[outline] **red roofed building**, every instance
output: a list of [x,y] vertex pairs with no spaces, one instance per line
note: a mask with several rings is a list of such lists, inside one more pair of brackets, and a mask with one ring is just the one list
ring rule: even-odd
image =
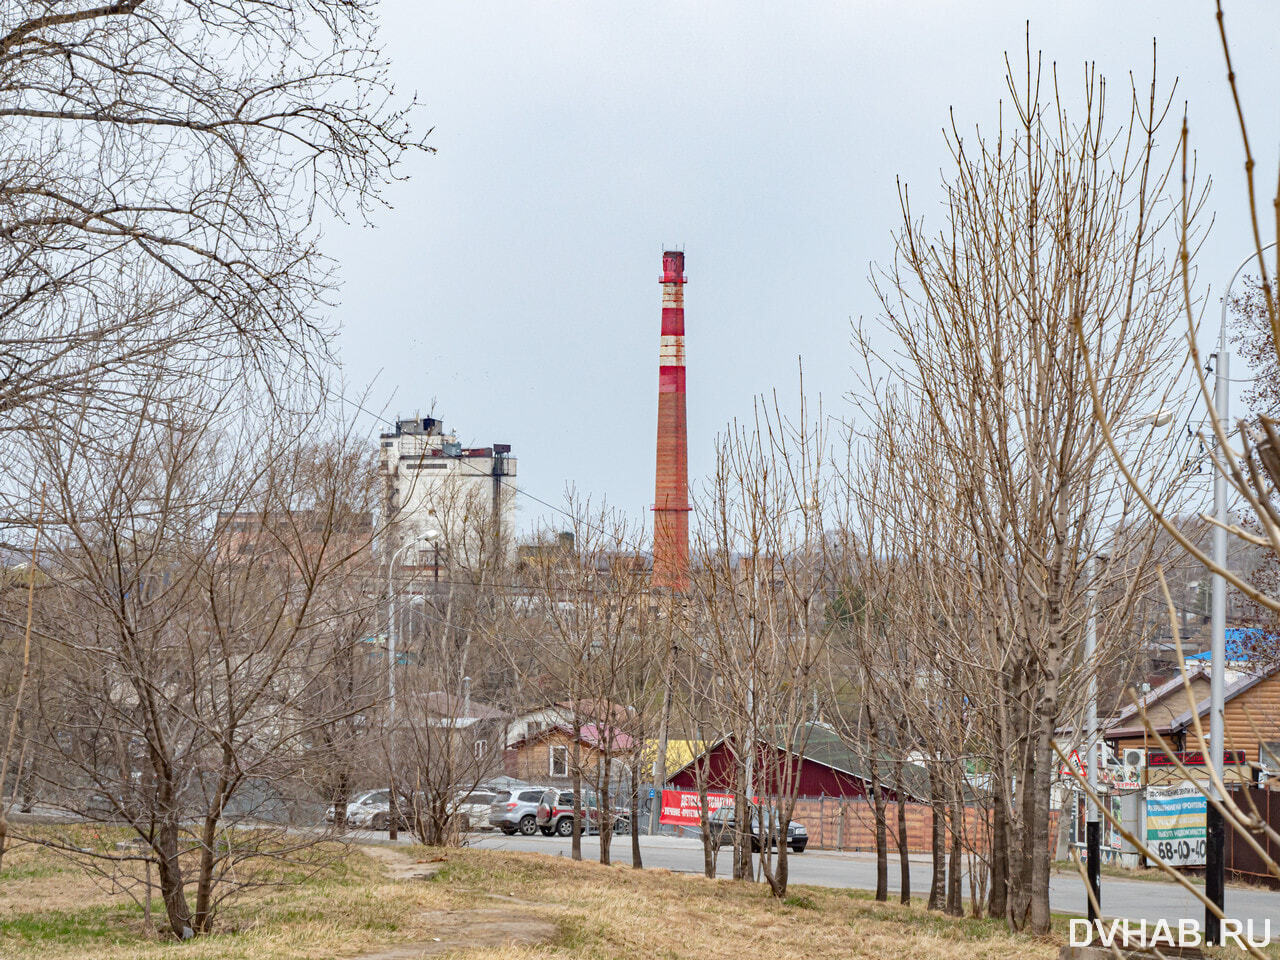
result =
[[[506,775],[529,783],[551,786],[568,786],[572,780],[575,751],[572,727],[565,725],[555,725],[509,745],[505,753],[504,770]],[[599,765],[608,758],[612,768],[620,758],[628,756],[636,744],[631,736],[616,729],[587,724],[579,730],[577,756],[583,778],[594,778]]]
[[[811,726],[802,754],[791,758],[791,782],[797,786],[796,796],[853,798],[866,796],[870,787],[870,773],[866,758],[852,751],[832,728],[815,722]],[[708,791],[715,793],[732,793],[735,764],[735,752],[731,741],[721,740],[711,745],[705,754],[676,772],[668,781],[674,789],[690,791],[698,789],[696,764],[705,764]],[[766,782],[770,772],[782,769],[786,757],[779,746],[763,738],[757,742],[755,794],[762,796],[779,794],[778,785]],[[906,763],[903,773],[908,799],[924,801],[928,798],[927,772],[918,764]],[[880,763],[879,775],[887,797],[894,800],[892,762],[886,759]]]

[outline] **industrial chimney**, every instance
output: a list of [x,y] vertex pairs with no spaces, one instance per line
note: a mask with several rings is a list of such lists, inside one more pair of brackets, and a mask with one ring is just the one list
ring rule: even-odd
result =
[[683,286],[685,282],[683,252],[666,250],[663,254],[661,340],[659,356],[659,380],[654,518],[654,560],[652,588],[684,593],[689,584],[689,544],[686,405]]

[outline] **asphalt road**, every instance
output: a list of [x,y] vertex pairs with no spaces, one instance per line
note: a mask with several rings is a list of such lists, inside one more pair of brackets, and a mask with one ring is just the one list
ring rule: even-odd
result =
[[[1125,880],[1102,877],[1103,915],[1152,922],[1163,919],[1172,923],[1185,917],[1203,921],[1204,908],[1192,895],[1174,883],[1144,880]],[[869,854],[810,850],[789,858],[790,880],[795,883],[842,888],[875,889],[875,859]],[[641,841],[643,865],[701,874],[703,859],[701,843],[695,838],[643,837]],[[1252,922],[1260,934],[1263,922],[1269,920],[1276,935],[1280,937],[1280,893],[1230,884],[1227,890],[1228,916]],[[558,838],[508,836],[491,834],[471,834],[470,845],[482,849],[509,849],[566,857],[570,855],[570,840]],[[1074,916],[1085,916],[1087,903],[1083,882],[1078,876],[1062,873],[1051,878],[1050,897],[1053,911]],[[929,857],[912,857],[911,884],[913,892],[925,898],[929,892]],[[617,836],[610,847],[613,861],[630,864],[630,837]],[[599,859],[599,838],[585,837],[582,844],[583,859]],[[889,860],[889,888],[895,896],[900,884],[897,859]],[[718,861],[718,875],[731,874],[730,849],[724,848]]]
[[[1188,892],[1172,882],[1125,880],[1102,876],[1102,911],[1104,916],[1173,923],[1186,917],[1203,921],[1203,906]],[[809,850],[789,858],[790,881],[800,884],[873,890],[875,886],[875,860],[872,854]],[[676,872],[702,873],[703,855],[700,841],[696,837],[642,836],[641,841],[644,866],[666,868]],[[1259,936],[1268,920],[1276,937],[1280,938],[1280,892],[1232,884],[1227,887],[1227,915],[1245,922],[1251,921]],[[499,833],[477,833],[469,835],[469,845],[481,849],[510,849],[568,858],[571,841],[557,837],[509,837]],[[1055,912],[1082,917],[1087,913],[1084,884],[1077,874],[1055,873],[1050,882],[1051,907]],[[911,883],[913,893],[927,898],[930,866],[928,856],[912,856]],[[611,847],[613,861],[630,864],[630,837],[616,836]],[[361,830],[347,834],[349,840],[361,843],[388,843],[387,834]],[[583,837],[583,859],[598,860],[599,838]],[[900,879],[896,856],[889,861],[889,884],[891,895],[896,895]],[[718,860],[718,875],[731,875],[731,851],[725,847]],[[402,831],[399,843],[413,843],[411,835]],[[59,818],[39,814],[32,819],[47,820]],[[14,819],[28,819],[19,814]]]

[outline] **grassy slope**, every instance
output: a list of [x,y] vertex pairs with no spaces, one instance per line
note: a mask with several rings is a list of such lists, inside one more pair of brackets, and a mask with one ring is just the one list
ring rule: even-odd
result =
[[455,954],[485,960],[537,957],[732,960],[784,957],[963,960],[1053,957],[1057,948],[1049,943],[1006,935],[996,922],[949,920],[917,909],[875,904],[862,893],[797,887],[788,903],[778,904],[757,886],[521,854],[466,850],[416,854],[447,857],[447,865],[431,880],[390,880],[380,864],[357,852],[316,878],[242,900],[223,914],[217,935],[184,945],[146,937],[140,908],[127,899],[94,886],[80,871],[39,848],[21,847],[7,855],[0,877],[0,958],[15,960],[93,957],[105,959],[166,957],[271,960],[355,956],[397,943],[427,941],[443,931],[441,911],[449,911],[454,929],[468,909],[501,910],[553,920],[560,934],[554,942],[540,946],[475,949]]

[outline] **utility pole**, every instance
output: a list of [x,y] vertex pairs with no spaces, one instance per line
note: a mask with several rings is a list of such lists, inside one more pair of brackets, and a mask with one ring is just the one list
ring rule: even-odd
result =
[[[1224,756],[1224,721],[1226,598],[1226,582],[1221,573],[1215,571],[1211,578],[1211,673],[1209,765],[1215,777],[1220,780],[1225,775]],[[1224,907],[1224,841],[1222,816],[1211,801],[1206,805],[1206,898],[1220,910]],[[1214,414],[1217,432],[1225,436],[1228,429],[1229,405],[1229,360],[1226,347],[1228,307],[1231,287],[1243,266],[1253,258],[1247,258],[1233,275],[1223,295],[1218,347],[1214,365]],[[1227,560],[1226,524],[1227,517],[1225,465],[1220,464],[1214,475],[1214,515],[1216,522],[1213,532],[1212,557],[1217,570],[1226,570]],[[1215,945],[1221,941],[1220,919],[1207,904],[1205,914],[1205,943]],[[1220,457],[1226,453],[1220,449]]]
[[[1096,656],[1097,639],[1096,592],[1096,566],[1098,561],[1106,562],[1109,556],[1104,552],[1097,552],[1089,557],[1086,570],[1087,585],[1086,600],[1088,609],[1085,640],[1084,661],[1088,677],[1087,688],[1086,739],[1086,778],[1088,786],[1086,830],[1086,847],[1088,884],[1100,909],[1101,903],[1100,875],[1101,859],[1101,825],[1100,808],[1095,798],[1099,795],[1099,769],[1102,758],[1102,744],[1099,738],[1097,705],[1098,691]],[[1172,413],[1164,408],[1119,426],[1134,427],[1149,425],[1153,428],[1164,427],[1172,421]],[[1097,912],[1091,899],[1088,905],[1088,918],[1091,923],[1097,919]]]
[[1088,919],[1091,924],[1099,917],[1093,900],[1101,907],[1100,872],[1101,829],[1099,807],[1096,798],[1098,794],[1098,769],[1100,757],[1098,733],[1096,651],[1096,602],[1095,559],[1091,557],[1086,572],[1089,582],[1087,595],[1088,611],[1085,644],[1085,662],[1088,673],[1086,730],[1087,742],[1086,757],[1088,786],[1086,839],[1087,847],[1087,873],[1089,885],[1093,895],[1088,904]]
[[[1212,769],[1218,780],[1225,776],[1224,735],[1225,643],[1226,615],[1226,582],[1221,573],[1215,572],[1212,577],[1211,632],[1211,689],[1209,757]],[[1206,809],[1206,897],[1221,910],[1224,905],[1224,830],[1222,814],[1210,801]],[[1214,415],[1224,436],[1227,429],[1228,405],[1228,356],[1226,350],[1226,299],[1224,295],[1223,318],[1215,367]],[[1213,562],[1218,569],[1226,569],[1227,561],[1226,525],[1227,519],[1225,472],[1218,468],[1214,480],[1214,514],[1217,522],[1213,532]],[[1220,919],[1206,906],[1205,943],[1217,945],[1221,938]]]
[[[652,764],[652,781],[653,801],[650,807],[648,833],[653,836],[659,830],[663,787],[665,783],[666,762],[668,749],[670,716],[672,705],[676,651],[676,647],[670,633],[667,648],[667,664],[664,673],[664,692],[657,750]],[[673,598],[668,610],[669,614],[666,620],[666,627],[669,632],[675,628],[670,615],[677,605]]]
[[395,756],[396,702],[395,673],[397,649],[396,592],[394,582],[395,566],[401,554],[410,547],[439,537],[440,531],[431,529],[405,543],[400,548],[389,553],[388,559],[387,586],[388,610],[388,630],[386,647],[388,662],[388,749],[390,792],[388,818],[388,839],[395,842],[398,838],[399,807],[395,777]]
[[[1226,648],[1226,581],[1220,572],[1212,574],[1211,633],[1211,677],[1209,762],[1217,780],[1226,784],[1224,713]],[[1218,349],[1215,362],[1214,413],[1218,433],[1225,437],[1229,428],[1229,355],[1227,351],[1227,320],[1232,288],[1241,271],[1251,262],[1276,245],[1273,240],[1249,255],[1237,267],[1226,287],[1222,300]],[[1221,912],[1225,906],[1225,843],[1223,817],[1210,801],[1206,811],[1206,896]],[[1227,536],[1226,531],[1228,520],[1225,461],[1226,451],[1220,450],[1220,464],[1214,476],[1214,501],[1213,562],[1217,570],[1228,570]],[[1206,905],[1205,918],[1205,944],[1216,945],[1221,941],[1220,919]]]
[[392,841],[398,840],[398,802],[395,772],[395,755],[394,746],[396,723],[396,697],[395,684],[396,638],[397,627],[396,620],[394,577],[395,560],[408,545],[407,543],[388,557],[388,628],[386,649],[388,662],[388,727],[389,793],[388,838]]

